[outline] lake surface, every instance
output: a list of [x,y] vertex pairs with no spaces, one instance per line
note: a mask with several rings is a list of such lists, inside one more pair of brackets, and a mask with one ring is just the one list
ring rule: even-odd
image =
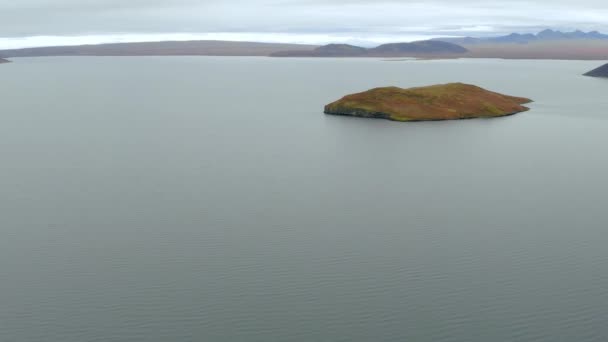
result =
[[[602,62],[471,60],[389,62],[375,59],[293,59],[190,57],[116,58],[78,57],[18,59],[0,67],[0,340],[12,342],[155,341],[294,341],[399,341],[434,342],[571,341],[608,341],[608,80],[579,76]],[[322,106],[346,94],[378,86],[417,86],[456,81],[473,83],[495,91],[534,99],[531,111],[506,118],[446,122],[404,123],[323,115]]]

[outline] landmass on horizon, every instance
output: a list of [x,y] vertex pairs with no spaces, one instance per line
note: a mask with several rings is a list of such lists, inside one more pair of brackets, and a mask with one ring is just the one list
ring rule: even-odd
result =
[[191,55],[212,56],[267,56],[280,50],[301,50],[308,51],[318,47],[314,45],[288,44],[248,42],[214,41],[165,41],[160,42],[119,43],[90,45],[40,47],[8,50],[0,50],[0,57],[8,58],[13,57],[37,57],[60,56],[183,56]]
[[437,40],[466,45],[489,43],[508,43],[525,44],[543,41],[577,40],[608,40],[608,35],[596,31],[584,32],[580,30],[569,32],[563,32],[556,30],[546,29],[535,34],[531,33],[527,34],[512,33],[504,36],[479,38],[472,37],[452,38],[454,37],[440,38],[435,38],[432,40]]
[[431,121],[498,117],[511,115],[529,110],[530,109],[521,105],[533,101],[529,99],[499,94],[473,85],[461,83],[450,83],[446,84],[405,89],[394,87],[385,87],[372,89],[361,93],[348,95],[339,100],[327,105],[324,110],[325,114],[342,115],[369,118],[378,118],[396,121]]
[[345,44],[331,44],[319,47],[311,51],[299,50],[301,51],[283,51],[271,54],[274,57],[410,57],[436,55],[446,55],[459,56],[469,51],[465,48],[456,44],[440,41],[426,40],[428,41],[420,41],[409,43],[396,43],[384,44],[371,49]]
[[529,59],[594,60],[605,60],[608,56],[608,35],[595,31],[585,33],[581,31],[565,32],[550,30],[545,30],[535,34],[521,34],[515,33],[501,37],[483,38],[466,37],[460,38],[438,38],[416,42],[383,44],[373,48],[368,48],[345,44],[311,45],[224,41],[174,41],[66,46],[59,46],[4,50],[0,50],[0,57],[87,56],[262,56],[285,57],[390,57],[443,58],[484,58]]
[[[303,50],[295,51],[283,51],[270,55],[277,57],[411,57],[434,58],[493,58],[516,59],[553,59],[576,60],[605,60],[608,55],[608,35],[594,31],[586,33],[581,31],[565,32],[551,30],[547,29],[536,34],[522,34],[514,33],[506,36],[483,38],[464,37],[460,38],[437,38],[425,41],[410,43],[384,44],[376,48],[370,49],[344,44],[332,44],[320,47],[310,51]],[[387,46],[399,46],[403,48],[381,49]],[[451,43],[452,45],[442,45],[437,43]]]

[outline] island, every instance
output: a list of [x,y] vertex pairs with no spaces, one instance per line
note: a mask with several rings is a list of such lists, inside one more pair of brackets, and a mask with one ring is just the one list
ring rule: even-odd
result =
[[602,66],[595,69],[584,74],[584,76],[596,77],[603,78],[608,78],[608,64],[606,64]]
[[0,64],[5,63],[9,63],[9,61],[5,59],[1,58],[0,59]]
[[532,102],[530,99],[505,95],[483,89],[477,86],[463,83],[451,83],[445,84],[405,89],[397,87],[386,87],[376,88],[360,93],[348,95],[339,100],[327,105],[324,110],[326,114],[385,119],[396,121],[428,121],[499,117],[511,115],[529,110],[524,104]]

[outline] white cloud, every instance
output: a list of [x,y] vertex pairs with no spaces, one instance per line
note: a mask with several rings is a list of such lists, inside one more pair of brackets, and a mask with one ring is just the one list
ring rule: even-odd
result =
[[0,0],[0,36],[29,38],[0,38],[1,46],[75,45],[85,41],[89,43],[156,40],[167,35],[155,32],[171,32],[175,40],[193,36],[198,39],[284,41],[305,43],[346,42],[361,42],[367,44],[388,41],[421,39],[429,36],[462,35],[491,35],[532,32],[547,28],[567,30],[574,29],[608,31],[608,0],[578,0],[574,6],[570,0],[497,0],[493,1],[469,0],[240,0],[233,1],[223,0]]

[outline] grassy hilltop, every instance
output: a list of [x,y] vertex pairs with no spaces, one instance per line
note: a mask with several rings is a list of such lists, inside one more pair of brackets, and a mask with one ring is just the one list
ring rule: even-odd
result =
[[345,115],[372,118],[380,118],[398,121],[420,121],[443,120],[464,119],[486,117],[497,117],[509,115],[529,110],[521,104],[530,103],[530,99],[505,95],[489,91],[473,85],[458,83],[452,83],[425,87],[405,89],[394,87],[375,88],[365,92],[345,96],[341,99],[326,106],[325,114]]

